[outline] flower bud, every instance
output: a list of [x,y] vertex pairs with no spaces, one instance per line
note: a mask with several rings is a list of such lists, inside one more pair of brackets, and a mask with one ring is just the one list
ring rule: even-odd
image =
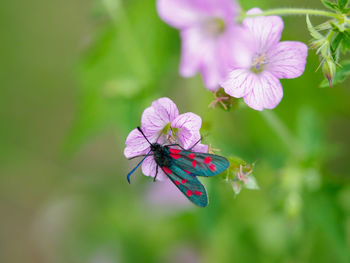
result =
[[333,60],[331,59],[326,59],[323,64],[322,67],[323,72],[326,78],[328,79],[329,85],[332,89],[333,84],[333,80],[336,72],[336,66]]

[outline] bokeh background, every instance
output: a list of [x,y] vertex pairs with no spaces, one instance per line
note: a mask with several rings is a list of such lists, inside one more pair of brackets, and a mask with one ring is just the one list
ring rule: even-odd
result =
[[[161,21],[157,15],[154,1],[122,0],[18,1],[2,1],[0,8],[0,205],[0,262],[52,263],[173,262],[350,262],[350,96],[349,81],[332,88],[319,88],[323,73],[316,71],[319,63],[314,51],[310,51],[305,73],[300,78],[282,81],[284,88],[284,99],[273,112],[261,113],[244,106],[228,112],[218,109],[209,109],[208,105],[213,99],[212,94],[205,90],[199,76],[185,80],[178,75],[180,43],[178,32]],[[207,185],[210,198],[209,208],[201,209],[168,195],[166,188],[144,176],[138,171],[134,174],[132,184],[128,185],[125,176],[137,162],[125,160],[123,153],[126,135],[139,124],[142,112],[154,100],[163,96],[170,97],[179,107],[180,112],[193,112],[202,116],[207,141],[224,156],[238,156],[251,163],[256,162],[254,173],[261,189],[257,191],[245,189],[235,198],[231,184],[217,177],[202,181]],[[240,2],[245,10],[257,6],[263,9],[281,7],[323,8],[319,0],[305,1],[245,0]],[[284,17],[285,25],[282,40],[298,40],[307,43],[310,39],[303,16]],[[315,25],[323,19],[311,18]]]

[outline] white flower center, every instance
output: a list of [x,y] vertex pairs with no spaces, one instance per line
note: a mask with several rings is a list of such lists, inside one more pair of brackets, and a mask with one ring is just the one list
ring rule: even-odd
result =
[[253,57],[252,64],[250,70],[255,73],[259,73],[262,72],[265,66],[268,62],[267,63],[267,58],[265,53],[258,53]]
[[217,36],[221,34],[225,31],[226,27],[224,20],[218,17],[213,17],[215,18],[210,18],[205,21],[203,26],[204,30],[208,35],[213,36]]

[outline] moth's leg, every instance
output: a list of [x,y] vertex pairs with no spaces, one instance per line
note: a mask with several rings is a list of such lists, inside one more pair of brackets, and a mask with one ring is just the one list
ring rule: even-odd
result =
[[[140,157],[144,157],[147,155],[138,155],[140,156],[136,156],[129,158],[127,159],[130,160]],[[148,154],[148,156],[152,156],[154,154]]]
[[188,151],[191,151],[197,144],[201,142],[202,138],[202,136],[195,144],[188,149]]
[[187,150],[182,147],[182,146],[178,144],[174,144],[164,145],[165,146],[177,146],[181,148],[182,150],[187,151],[191,151],[197,144],[201,142],[202,138],[202,136],[197,142],[188,149]]
[[159,166],[157,164],[156,169],[156,174],[153,181],[155,182],[158,174],[158,168]]

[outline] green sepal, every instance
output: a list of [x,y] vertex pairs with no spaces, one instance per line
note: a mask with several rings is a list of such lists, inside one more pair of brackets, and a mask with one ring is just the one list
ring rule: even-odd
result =
[[307,27],[311,35],[315,40],[319,40],[324,39],[324,36],[316,30],[314,26],[312,24],[310,20],[308,15],[307,14],[306,19]]

